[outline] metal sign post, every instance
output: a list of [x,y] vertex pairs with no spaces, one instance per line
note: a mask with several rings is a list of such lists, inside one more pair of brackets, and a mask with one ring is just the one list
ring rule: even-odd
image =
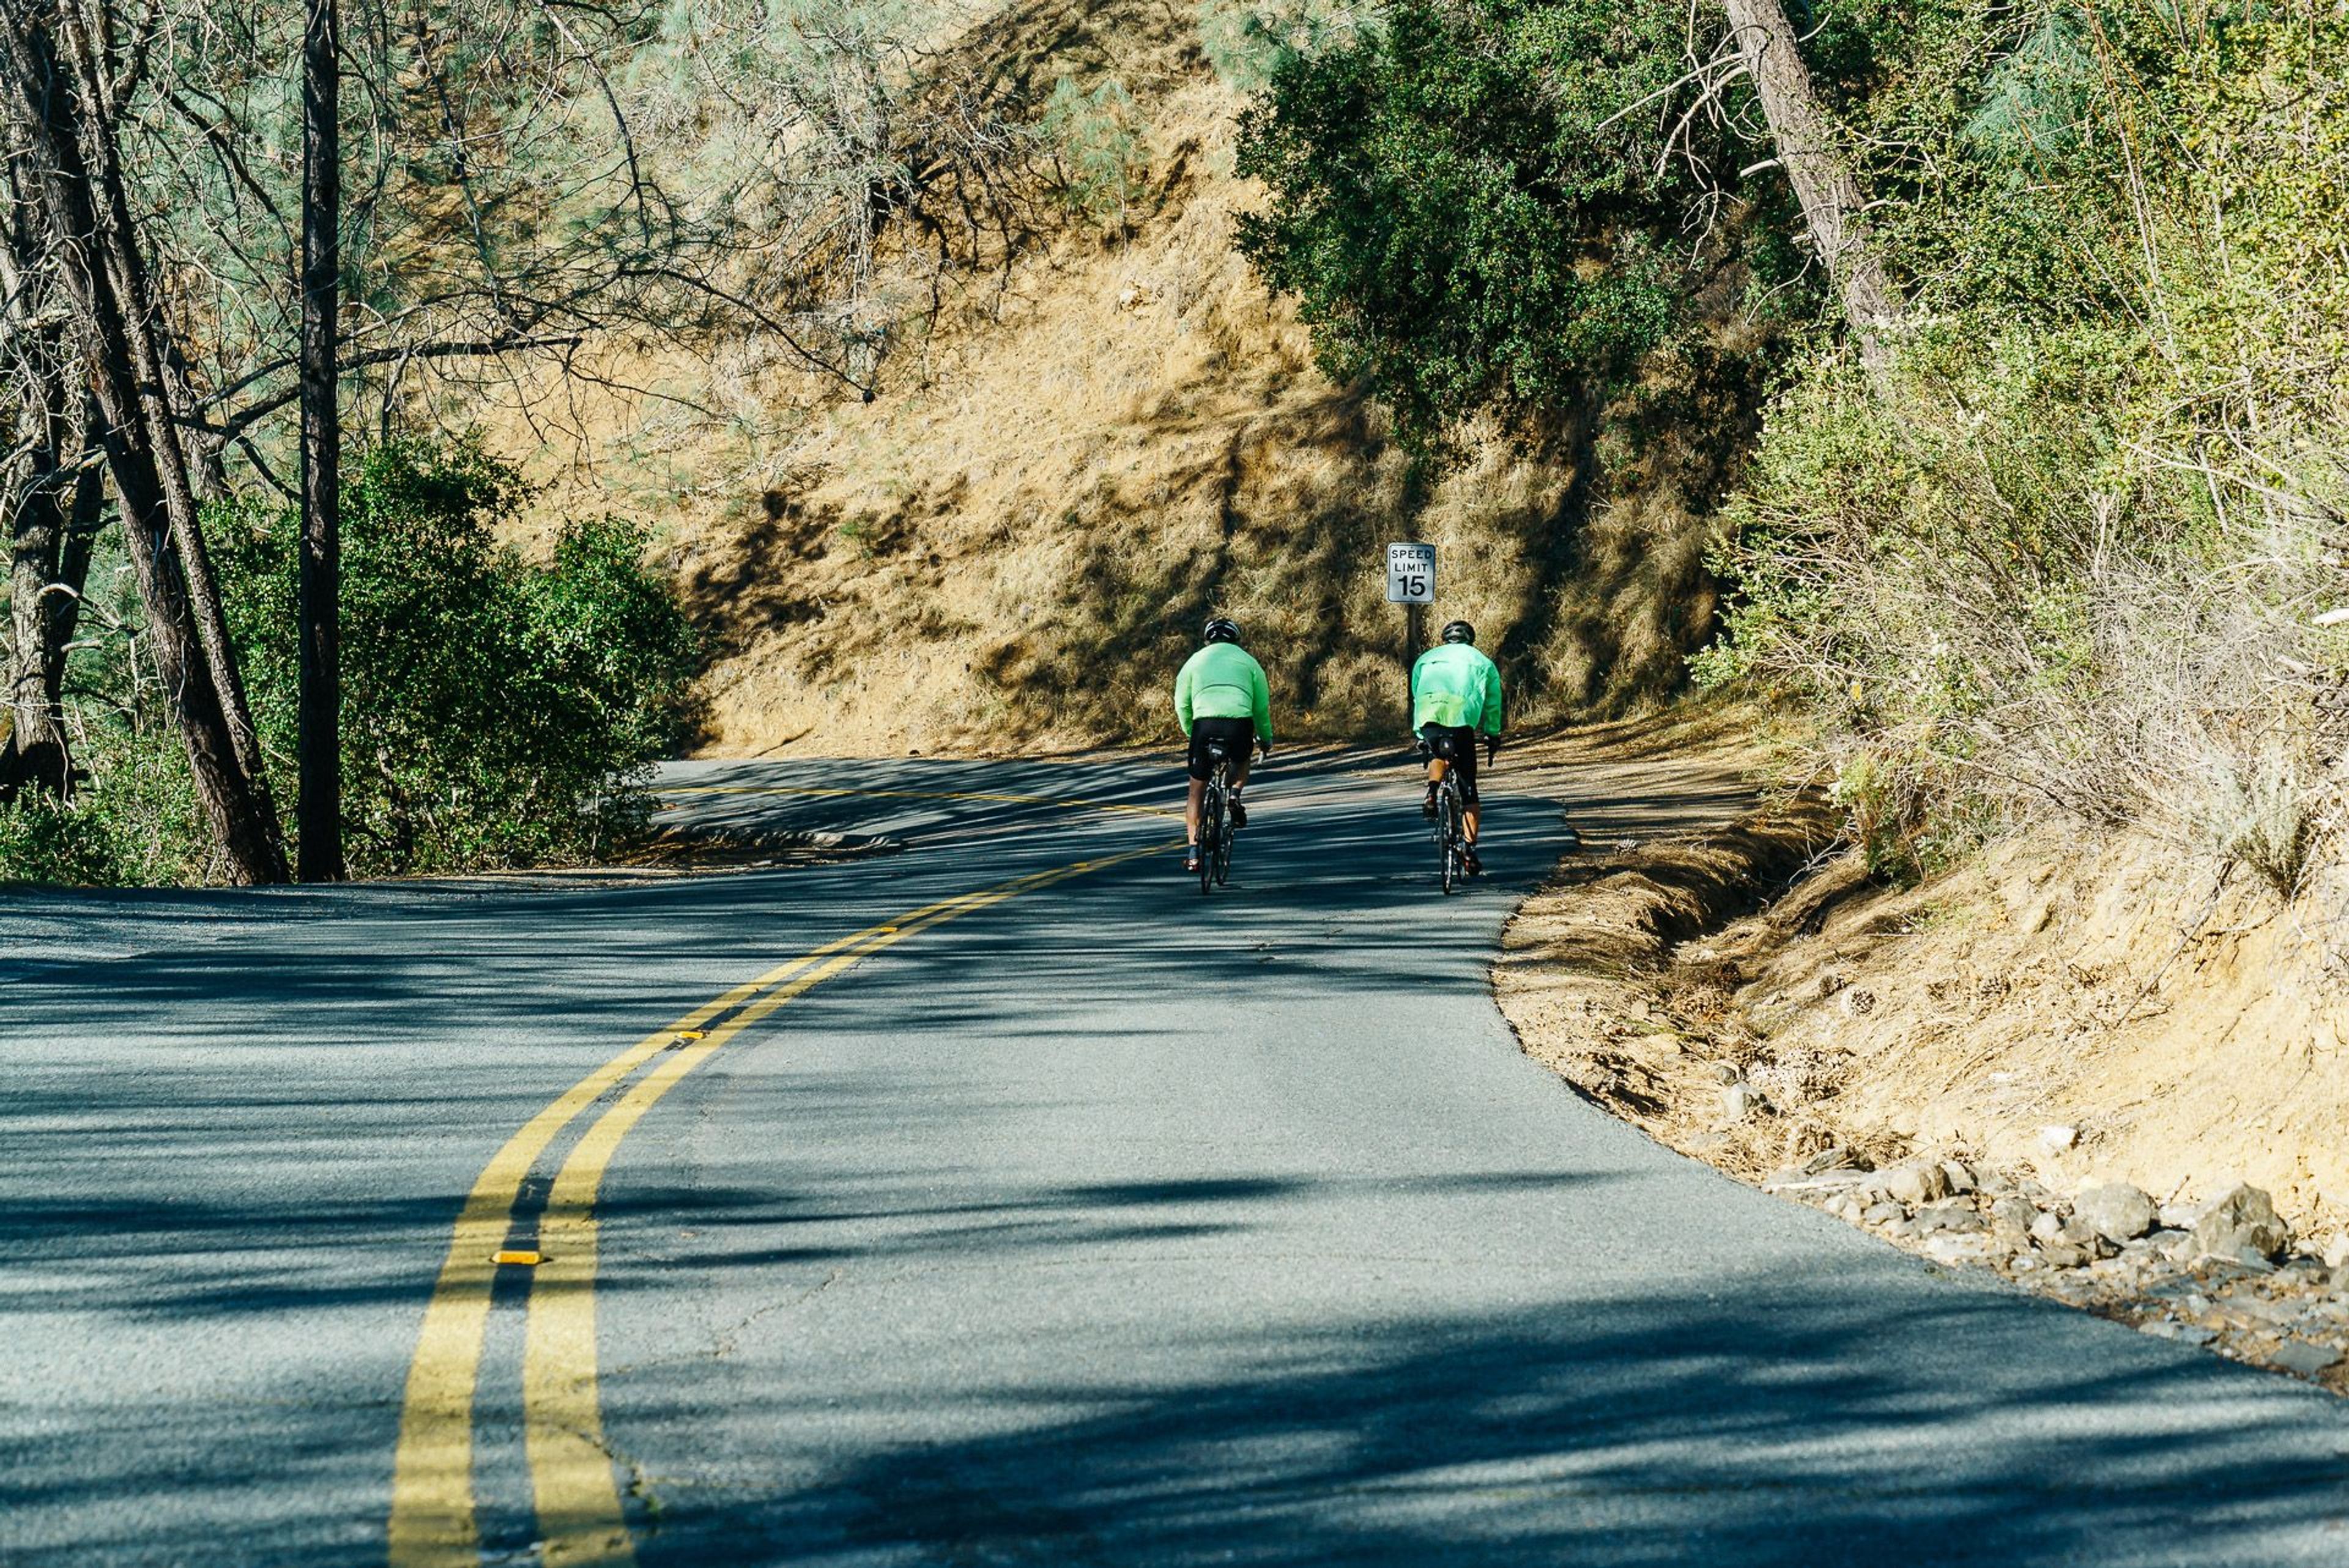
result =
[[1410,715],[1409,673],[1424,644],[1423,610],[1435,597],[1435,549],[1428,543],[1398,542],[1387,544],[1387,599],[1406,606],[1405,644],[1402,661],[1406,676],[1405,717],[1408,725]]

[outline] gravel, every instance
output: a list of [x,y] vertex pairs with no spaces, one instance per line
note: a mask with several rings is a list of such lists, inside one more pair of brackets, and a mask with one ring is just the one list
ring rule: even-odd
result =
[[1772,1176],[1764,1187],[1817,1205],[1943,1264],[1991,1267],[2074,1305],[2131,1324],[2147,1334],[2349,1389],[2349,1267],[2290,1253],[2292,1233],[2263,1191],[2240,1185],[2206,1207],[2163,1206],[2133,1184],[2100,1182],[2066,1196],[2029,1177],[2014,1177],[1955,1158],[1914,1158],[1870,1173],[1850,1168],[1854,1157],[1832,1149]]

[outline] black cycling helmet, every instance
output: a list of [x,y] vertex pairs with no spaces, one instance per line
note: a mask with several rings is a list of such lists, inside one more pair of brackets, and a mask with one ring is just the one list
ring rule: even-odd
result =
[[1225,642],[1237,644],[1240,640],[1240,632],[1236,623],[1226,617],[1216,616],[1208,620],[1204,629],[1204,641],[1209,643]]
[[1446,644],[1463,644],[1474,645],[1475,639],[1475,628],[1464,620],[1455,620],[1444,626],[1441,634],[1441,641]]

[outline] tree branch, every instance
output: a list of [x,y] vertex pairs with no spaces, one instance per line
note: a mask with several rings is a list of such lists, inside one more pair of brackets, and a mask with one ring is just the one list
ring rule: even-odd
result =
[[[492,357],[545,349],[578,347],[585,339],[582,333],[543,337],[499,337],[388,346],[342,358],[336,366],[337,376],[371,366],[397,361],[460,357]],[[254,424],[297,400],[299,387],[280,389],[217,423],[198,418],[187,422],[226,441],[238,439]],[[289,361],[255,373],[248,381],[290,367]]]

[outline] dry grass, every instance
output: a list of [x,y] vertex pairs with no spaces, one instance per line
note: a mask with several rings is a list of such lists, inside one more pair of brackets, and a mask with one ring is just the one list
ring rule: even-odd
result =
[[[1383,602],[1381,548],[1391,538],[1430,540],[1441,552],[1443,596],[1429,624],[1464,615],[1504,657],[1524,721],[1635,702],[1671,689],[1713,611],[1702,559],[1708,510],[1748,428],[1733,341],[1660,357],[1631,396],[1539,441],[1485,433],[1450,472],[1416,475],[1377,407],[1319,374],[1306,333],[1231,253],[1231,221],[1254,197],[1230,172],[1237,98],[1202,62],[1188,9],[1034,0],[994,14],[956,45],[957,60],[1038,101],[1059,72],[1123,79],[1149,127],[1149,176],[1127,232],[1107,234],[1078,217],[993,289],[971,292],[926,341],[902,350],[884,396],[864,405],[808,382],[753,337],[614,356],[608,378],[660,395],[563,387],[564,441],[514,428],[513,443],[550,482],[545,511],[613,507],[661,520],[670,561],[721,651],[708,680],[708,750],[728,754],[962,749],[1136,739],[1172,729],[1164,686],[1210,610],[1236,615],[1273,675],[1285,729],[1340,738],[1401,724],[1402,613]],[[1632,436],[1693,419],[1703,445]]]

